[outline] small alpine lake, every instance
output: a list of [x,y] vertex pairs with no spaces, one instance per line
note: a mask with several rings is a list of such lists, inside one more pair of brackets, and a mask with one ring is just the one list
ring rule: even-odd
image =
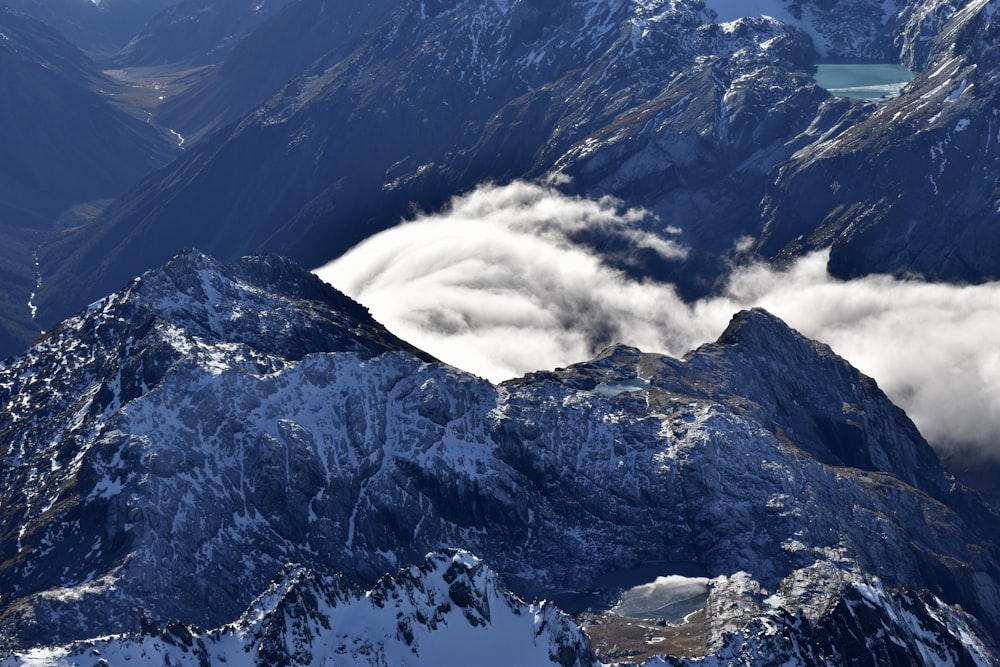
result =
[[903,87],[913,79],[915,74],[901,65],[892,63],[823,63],[816,66],[815,80],[817,84],[835,96],[865,99],[888,99],[898,96]]
[[672,623],[682,623],[685,616],[703,606],[708,596],[708,572],[701,564],[687,562],[664,561],[649,561],[629,568],[609,572],[598,578],[589,591],[562,591],[550,597],[564,611],[571,614],[608,609],[611,602],[611,614],[641,618],[666,618]]

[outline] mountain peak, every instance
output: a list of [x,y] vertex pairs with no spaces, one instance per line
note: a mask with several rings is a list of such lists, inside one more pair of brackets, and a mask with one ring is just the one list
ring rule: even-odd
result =
[[717,340],[715,344],[728,346],[737,345],[762,350],[783,347],[793,340],[800,340],[807,343],[805,338],[782,320],[763,308],[757,307],[736,313],[731,319],[729,324]]
[[688,364],[715,378],[715,397],[730,394],[750,399],[747,409],[758,413],[758,419],[780,438],[788,438],[823,463],[891,473],[900,479],[942,500],[950,497],[951,482],[942,474],[935,454],[903,411],[893,404],[872,379],[859,371],[825,344],[807,338],[761,307],[737,313],[716,343],[704,345],[686,357]]
[[629,365],[633,365],[638,361],[643,353],[637,348],[619,342],[609,345],[603,349],[588,363],[596,366],[607,367]]
[[394,336],[372,318],[367,309],[289,260],[275,255],[248,256],[232,264],[219,261],[195,249],[185,249],[158,268],[144,274],[134,282],[131,292],[137,303],[154,311],[157,318],[206,342],[239,343],[295,360],[314,352],[352,351],[371,356],[387,351],[404,351],[425,360],[431,357]]

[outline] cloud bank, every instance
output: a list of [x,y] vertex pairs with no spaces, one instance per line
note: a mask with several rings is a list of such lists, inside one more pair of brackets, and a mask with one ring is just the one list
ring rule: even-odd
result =
[[939,449],[974,446],[983,454],[1000,460],[1000,347],[995,343],[1000,316],[1000,284],[952,286],[878,276],[844,282],[826,275],[826,253],[812,254],[780,274],[763,265],[736,270],[719,296],[686,304],[669,284],[636,281],[602,263],[597,254],[573,241],[583,232],[596,229],[653,250],[668,259],[684,257],[681,245],[641,231],[648,212],[624,208],[613,199],[591,200],[566,196],[549,187],[521,182],[505,186],[486,185],[454,200],[444,212],[420,217],[368,239],[338,259],[317,270],[319,276],[367,306],[375,317],[398,335],[451,364],[495,381],[588,359],[607,344],[620,341],[643,349],[677,356],[718,337],[737,310],[762,306],[807,336],[824,342],[877,382]]

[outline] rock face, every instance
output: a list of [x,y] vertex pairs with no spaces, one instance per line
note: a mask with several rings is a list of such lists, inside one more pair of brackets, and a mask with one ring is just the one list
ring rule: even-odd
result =
[[[346,585],[370,588],[385,572],[423,561],[426,553],[456,546],[477,553],[518,594],[534,599],[594,589],[601,577],[644,563],[696,562],[712,579],[706,604],[708,652],[721,661],[771,653],[816,662],[839,655],[914,664],[996,662],[1000,592],[997,516],[947,476],[908,419],[869,381],[824,346],[804,339],[764,311],[742,312],[718,341],[677,360],[616,345],[586,364],[531,375],[497,386],[436,362],[387,333],[358,306],[282,259],[257,258],[226,266],[191,250],[67,321],[32,349],[0,368],[3,445],[0,572],[2,635],[18,651],[112,634],[146,632],[137,642],[167,650],[156,627],[199,636],[209,654],[222,644],[197,630],[270,614],[245,611],[260,592],[299,576],[287,564],[301,564],[323,582],[337,572]],[[274,649],[296,657],[310,646],[350,646],[330,601],[319,612],[287,613],[310,631],[287,629]],[[578,635],[559,629],[559,664],[586,663]],[[485,614],[477,596],[448,591],[468,624]],[[413,581],[446,577],[450,555],[432,558]],[[508,614],[521,607],[495,591],[488,608]],[[338,589],[315,585],[312,597],[339,601]],[[386,651],[413,646],[403,628]],[[461,575],[476,578],[479,565],[468,565]],[[611,606],[614,590],[593,604]]]

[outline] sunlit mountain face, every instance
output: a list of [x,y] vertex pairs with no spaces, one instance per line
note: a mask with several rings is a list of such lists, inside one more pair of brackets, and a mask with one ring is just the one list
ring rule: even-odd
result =
[[531,664],[998,665],[1000,366],[993,339],[1000,316],[996,3],[987,1],[633,0],[376,1],[346,8],[325,1],[10,0],[0,11],[0,141],[6,150],[0,178],[0,486],[0,666],[51,664]]

